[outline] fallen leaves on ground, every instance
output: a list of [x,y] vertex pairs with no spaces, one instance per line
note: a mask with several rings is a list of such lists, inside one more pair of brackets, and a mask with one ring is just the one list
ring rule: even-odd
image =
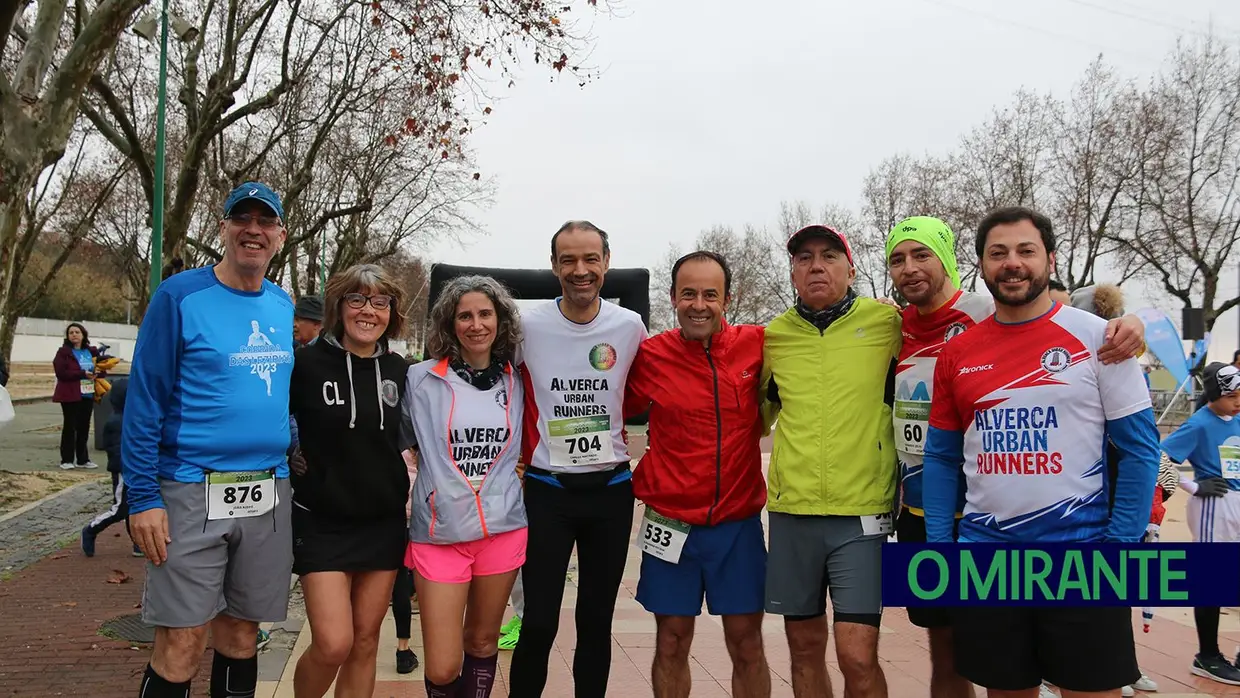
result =
[[128,574],[121,570],[113,569],[106,579],[107,583],[114,584],[122,584],[127,582],[131,579]]

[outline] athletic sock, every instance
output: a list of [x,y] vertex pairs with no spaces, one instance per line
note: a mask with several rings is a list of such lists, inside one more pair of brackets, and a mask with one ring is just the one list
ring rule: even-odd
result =
[[445,685],[440,685],[432,683],[429,679],[424,677],[424,684],[427,695],[427,698],[458,698],[460,688],[462,683],[460,675],[450,683]]
[[191,685],[189,681],[181,683],[173,683],[158,675],[149,663],[145,670],[138,698],[189,698]]
[[256,690],[258,662],[256,655],[246,659],[238,659],[230,658],[216,651],[213,658],[210,692],[211,698],[254,698]]
[[1194,609],[1194,615],[1199,644],[1199,651],[1202,656],[1212,656],[1220,654],[1218,643],[1218,633],[1220,618],[1220,607],[1199,607]]
[[464,695],[468,698],[488,698],[491,694],[495,681],[498,654],[484,658],[465,653],[463,663],[461,680],[463,684]]

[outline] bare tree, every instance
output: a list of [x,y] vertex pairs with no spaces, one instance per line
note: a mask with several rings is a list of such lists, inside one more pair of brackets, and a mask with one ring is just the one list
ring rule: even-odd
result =
[[[311,261],[325,256],[319,247],[323,232],[336,233],[337,255],[344,263],[393,249],[391,242],[375,241],[369,228],[399,219],[448,221],[442,199],[462,203],[475,200],[479,189],[444,184],[451,166],[469,166],[464,143],[473,126],[469,117],[489,114],[492,107],[475,104],[486,98],[487,75],[508,77],[523,50],[557,74],[566,72],[583,81],[591,75],[569,57],[580,55],[589,43],[568,18],[574,5],[494,0],[473,4],[429,0],[255,1],[190,0],[184,12],[197,18],[198,36],[171,60],[171,82],[179,85],[169,116],[169,160],[174,182],[169,186],[163,243],[165,258],[184,250],[209,259],[215,257],[212,215],[227,189],[248,178],[265,177],[282,190],[289,226],[296,239],[288,254]],[[122,45],[108,68],[93,77],[85,112],[118,151],[133,160],[153,208],[152,144],[139,125],[151,122],[150,75],[132,69],[140,48]],[[422,175],[399,186],[355,165],[342,190],[328,196],[313,185],[325,172],[319,161],[333,148],[338,156],[328,174],[336,174],[342,159],[392,169],[410,164],[374,150],[375,143],[396,146],[408,140],[407,149],[425,148],[415,169]],[[349,143],[342,130],[357,129],[364,119],[365,135]],[[396,211],[409,196],[422,205]],[[311,271],[297,281],[313,284],[317,263]],[[284,259],[274,267],[276,276],[284,273]],[[199,196],[210,198],[206,207],[199,206]],[[448,162],[431,164],[429,155]]]
[[[1124,195],[1140,172],[1140,152],[1134,146],[1140,136],[1139,109],[1141,96],[1133,84],[1120,81],[1099,56],[1088,68],[1066,104],[1053,104],[1050,111],[1054,136],[1047,185],[1048,213],[1055,221],[1057,233],[1057,277],[1071,290],[1094,283],[1101,262],[1116,246],[1107,240],[1107,232],[1123,228],[1126,201]],[[1121,267],[1120,283],[1128,279],[1136,270]]]
[[1188,307],[1202,307],[1207,329],[1212,328],[1219,315],[1240,304],[1240,297],[1220,297],[1220,275],[1234,263],[1233,251],[1240,236],[1240,126],[1240,57],[1235,46],[1210,36],[1178,44],[1166,69],[1155,79],[1148,92],[1150,102],[1139,110],[1144,138],[1137,142],[1140,171],[1129,191],[1134,212],[1129,225],[1108,231],[1107,239],[1119,245],[1121,254],[1139,265],[1141,274],[1161,285],[1165,291]]
[[79,102],[90,76],[105,58],[121,32],[145,0],[100,0],[91,11],[85,2],[62,0],[43,0],[32,10],[30,2],[0,2],[0,355],[8,355],[14,331],[14,306],[20,273],[18,248],[23,238],[20,232],[30,194],[42,173],[61,159],[72,135]]

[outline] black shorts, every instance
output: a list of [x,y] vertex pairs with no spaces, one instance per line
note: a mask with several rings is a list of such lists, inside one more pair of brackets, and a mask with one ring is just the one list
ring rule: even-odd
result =
[[1125,607],[1055,608],[972,606],[952,609],[955,664],[957,673],[976,684],[989,689],[1016,691],[1036,687],[1044,680],[1063,689],[1085,692],[1097,692],[1117,689],[1137,681],[1141,675],[1135,654],[1132,609]]
[[[927,537],[924,517],[916,515],[906,508],[902,508],[897,520],[896,527],[897,542],[920,543],[926,543]],[[925,629],[951,626],[951,620],[950,609],[943,607],[910,607],[906,609],[910,622],[914,625]]]
[[333,519],[317,515],[294,504],[292,508],[293,551],[294,557],[293,572],[298,575],[328,571],[355,572],[396,570],[403,566],[407,537],[406,522],[402,519],[385,519],[370,521],[356,521]]

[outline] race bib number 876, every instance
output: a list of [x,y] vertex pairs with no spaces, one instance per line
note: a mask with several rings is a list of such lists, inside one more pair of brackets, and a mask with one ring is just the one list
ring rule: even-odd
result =
[[207,473],[208,520],[255,517],[271,512],[277,504],[277,496],[272,473],[268,471],[224,473]]

